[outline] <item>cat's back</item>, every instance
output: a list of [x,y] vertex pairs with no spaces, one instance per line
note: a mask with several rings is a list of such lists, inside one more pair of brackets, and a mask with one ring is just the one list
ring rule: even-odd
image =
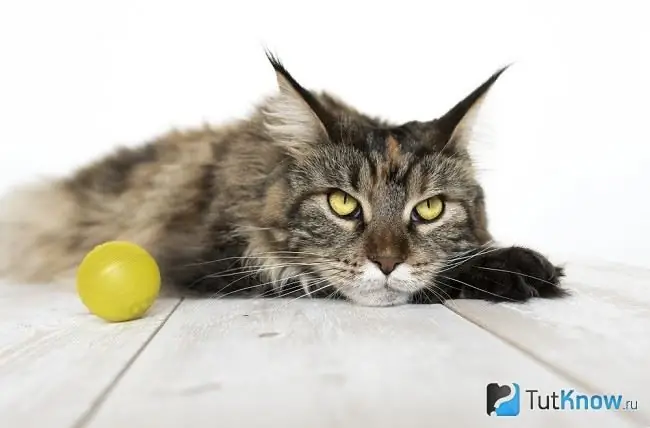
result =
[[93,163],[87,165],[61,181],[61,185],[82,203],[94,198],[99,198],[104,202],[108,200],[119,200],[120,208],[161,202],[161,209],[171,209],[169,202],[189,197],[195,192],[204,191],[208,186],[219,184],[220,192],[228,192],[247,185],[252,175],[269,173],[280,153],[269,141],[261,125],[254,120],[243,120],[215,127],[206,125],[200,128],[172,131],[162,135],[151,141],[135,147],[122,147]]
[[261,125],[252,118],[215,127],[208,126],[182,131],[172,131],[142,145],[121,148],[79,169],[67,177],[46,182],[32,183],[13,189],[3,198],[0,208],[0,277],[8,277],[24,281],[51,281],[56,274],[67,277],[85,253],[101,242],[122,239],[137,243],[155,253],[171,245],[199,246],[213,223],[230,224],[245,221],[236,214],[244,211],[232,207],[238,203],[252,210],[266,177],[278,162],[280,154],[268,140]]

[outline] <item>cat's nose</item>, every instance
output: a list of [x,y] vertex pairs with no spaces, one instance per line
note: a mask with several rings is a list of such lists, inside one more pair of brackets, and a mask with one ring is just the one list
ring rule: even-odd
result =
[[393,271],[394,271],[397,266],[403,262],[403,259],[398,257],[371,257],[370,260],[377,265],[380,269],[385,275],[389,275]]

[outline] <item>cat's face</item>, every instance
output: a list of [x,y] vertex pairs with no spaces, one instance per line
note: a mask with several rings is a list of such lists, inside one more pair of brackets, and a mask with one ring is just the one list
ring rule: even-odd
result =
[[482,193],[474,178],[471,166],[463,153],[436,151],[436,145],[423,139],[434,137],[426,131],[426,124],[413,123],[399,128],[362,131],[355,141],[323,142],[321,147],[296,160],[290,169],[288,177],[293,205],[288,218],[289,250],[303,254],[308,263],[304,270],[312,273],[306,283],[314,288],[332,286],[352,301],[366,305],[393,305],[407,302],[412,294],[425,287],[431,287],[438,272],[444,269],[451,255],[480,245],[483,235]]
[[453,255],[485,243],[489,240],[482,191],[476,181],[467,150],[471,121],[484,95],[505,69],[500,70],[440,118],[427,122],[410,122],[401,126],[392,126],[358,113],[326,95],[318,96],[302,88],[276,59],[270,57],[277,73],[280,93],[263,108],[266,130],[274,143],[286,151],[288,168],[285,172],[286,185],[279,202],[270,205],[281,208],[282,221],[286,229],[286,247],[301,260],[294,264],[304,287],[313,292],[322,287],[333,288],[357,303],[368,305],[391,305],[405,303],[416,292],[426,287],[434,287]]

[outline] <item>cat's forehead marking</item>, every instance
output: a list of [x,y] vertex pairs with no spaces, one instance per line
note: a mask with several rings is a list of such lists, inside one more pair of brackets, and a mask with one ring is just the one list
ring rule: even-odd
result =
[[401,151],[400,144],[395,137],[391,134],[389,134],[386,139],[386,151],[387,159],[389,163],[397,163],[401,156]]
[[400,142],[392,134],[388,133],[382,138],[377,140],[379,146],[383,152],[384,159],[378,166],[379,182],[385,182],[399,170],[402,159],[402,155]]

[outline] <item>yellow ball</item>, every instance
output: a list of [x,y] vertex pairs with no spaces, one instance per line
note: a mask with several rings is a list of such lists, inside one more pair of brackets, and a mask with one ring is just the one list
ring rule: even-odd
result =
[[159,268],[153,257],[144,249],[132,243],[120,241],[111,241],[96,247],[85,256],[77,271],[77,291],[84,305],[94,314],[108,321],[115,322],[127,321],[139,318],[144,315],[154,302],[159,293],[161,280]]

